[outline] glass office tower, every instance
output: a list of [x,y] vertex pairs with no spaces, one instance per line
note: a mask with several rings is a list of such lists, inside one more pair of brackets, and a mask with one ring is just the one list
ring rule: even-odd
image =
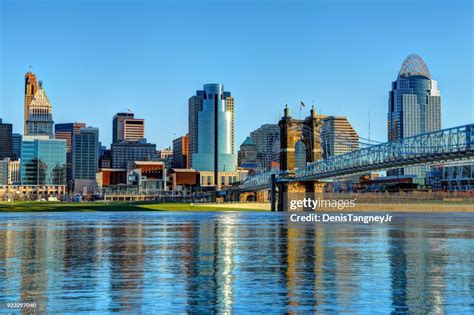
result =
[[87,127],[89,128],[81,128],[79,133],[73,135],[72,148],[72,160],[73,180],[91,180],[95,181],[98,167],[99,133],[99,129],[97,128]]
[[[441,102],[440,91],[438,90],[437,81],[431,79],[431,75],[427,67],[422,58],[417,55],[412,54],[406,58],[400,69],[397,80],[392,83],[392,89],[389,94],[388,113],[388,141],[395,141],[422,133],[435,131],[441,129]],[[388,171],[388,175],[392,176],[401,175],[415,175],[421,178],[426,176],[426,166],[416,166]]]
[[66,185],[66,141],[61,139],[51,139],[47,136],[24,136],[22,144],[21,169],[21,185],[38,185],[47,186]]
[[19,160],[21,156],[22,137],[22,135],[17,133],[13,133],[12,136],[12,148],[13,160]]
[[230,92],[225,92],[222,84],[206,84],[203,91],[198,91],[197,95],[202,95],[202,109],[197,112],[197,126],[196,144],[197,146],[192,154],[192,167],[199,171],[230,172],[236,170],[237,160],[237,156],[234,152],[234,100]]

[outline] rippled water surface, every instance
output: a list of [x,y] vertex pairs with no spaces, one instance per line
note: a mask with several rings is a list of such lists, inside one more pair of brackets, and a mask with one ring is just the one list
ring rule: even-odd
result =
[[324,313],[344,312],[357,313],[449,313],[462,314],[474,312],[474,214],[394,214],[394,222],[387,224],[326,224],[296,225],[288,224],[285,214],[220,212],[198,213],[144,212],[78,213],[0,213],[0,294],[1,312],[6,311],[5,302],[35,302],[39,312],[63,313],[84,312],[159,313],[259,312],[270,313],[320,311]]

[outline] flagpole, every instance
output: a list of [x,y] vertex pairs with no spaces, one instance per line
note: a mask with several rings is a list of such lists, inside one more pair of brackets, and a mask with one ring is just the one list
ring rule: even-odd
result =
[[299,106],[300,110],[300,115],[299,119],[301,120],[301,115],[302,107],[305,107],[305,105],[303,101],[300,101],[300,108]]

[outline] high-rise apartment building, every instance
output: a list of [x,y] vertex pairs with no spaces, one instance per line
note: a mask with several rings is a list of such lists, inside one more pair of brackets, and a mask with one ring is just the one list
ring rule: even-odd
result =
[[24,136],[22,144],[21,169],[21,184],[31,186],[61,186],[66,185],[66,141],[61,139],[50,139],[49,136],[44,135],[42,136]]
[[[234,151],[234,100],[230,92],[225,92],[222,84],[205,84],[203,90],[196,93],[197,98],[194,104],[195,108],[189,113],[189,117],[193,124],[189,131],[190,136],[193,140],[192,167],[199,171],[213,171],[215,174],[215,185],[218,185],[218,172],[230,172],[235,171],[237,163],[237,157]],[[202,104],[198,103],[202,100]]]
[[323,151],[323,158],[327,159],[334,156],[350,152],[359,148],[359,137],[358,135],[346,117],[342,116],[329,116],[323,119],[323,125],[321,135],[321,143]]
[[[433,80],[427,66],[419,55],[412,54],[407,57],[403,63],[400,70],[396,81],[392,82],[392,89],[389,94],[388,111],[388,141],[395,141],[422,133],[435,131],[441,129],[441,99],[437,81]],[[415,175],[421,178],[426,177],[426,166],[414,166],[389,171],[387,175]]]
[[0,160],[1,160],[5,158],[12,158],[13,156],[12,143],[12,124],[3,123],[1,117],[0,119]]
[[144,138],[144,119],[134,118],[134,114],[130,112],[125,113],[118,113],[114,116],[113,121],[113,143],[128,142],[138,142]]
[[175,168],[187,168],[189,167],[188,162],[188,147],[189,145],[188,140],[188,136],[186,135],[173,140],[173,152],[172,167]]
[[72,163],[72,145],[73,135],[80,133],[81,128],[85,128],[87,124],[83,123],[73,122],[75,123],[65,123],[55,124],[55,139],[62,139],[66,140],[67,167],[66,173],[67,175],[67,183],[70,184],[73,178]]
[[25,74],[25,88],[24,109],[24,135],[28,135],[28,125],[27,123],[28,119],[28,115],[31,101],[32,101],[37,91],[38,87],[38,86],[35,74],[33,74],[30,69],[30,71]]
[[42,81],[39,81],[39,84],[33,98],[29,104],[28,109],[26,124],[27,124],[27,135],[46,135],[52,138],[53,136],[53,129],[52,110],[52,106],[42,86]]
[[250,133],[250,137],[252,141],[256,146],[257,150],[257,168],[260,170],[264,170],[268,168],[273,162],[279,163],[280,143],[280,127],[276,124],[265,124]]
[[88,128],[81,128],[79,132],[73,135],[72,148],[72,161],[73,177],[74,181],[79,180],[95,180],[98,167],[99,134],[99,128],[86,127]]

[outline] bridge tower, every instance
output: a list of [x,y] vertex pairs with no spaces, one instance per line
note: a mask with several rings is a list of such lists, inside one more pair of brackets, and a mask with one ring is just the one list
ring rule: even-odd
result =
[[[289,108],[286,106],[284,110],[284,115],[279,122],[280,132],[280,170],[292,173],[299,167],[303,167],[308,162],[313,162],[322,159],[321,132],[325,115],[318,115],[314,107],[310,110],[310,115],[303,120],[299,120],[291,117]],[[301,182],[288,180],[290,181],[272,182],[272,210],[283,211],[288,210],[289,201],[295,199],[301,199],[305,197],[310,197],[315,198],[315,195],[322,193],[323,184],[319,182]],[[278,188],[278,205],[276,206],[275,190]]]
[[322,159],[321,134],[323,120],[326,116],[317,114],[314,105],[310,111],[310,115],[303,120],[298,120],[291,117],[289,108],[286,106],[284,110],[284,115],[279,122],[280,132],[280,170],[293,172],[297,168],[298,164],[295,158],[295,152],[297,153],[303,146],[305,155],[304,160],[304,164]]

